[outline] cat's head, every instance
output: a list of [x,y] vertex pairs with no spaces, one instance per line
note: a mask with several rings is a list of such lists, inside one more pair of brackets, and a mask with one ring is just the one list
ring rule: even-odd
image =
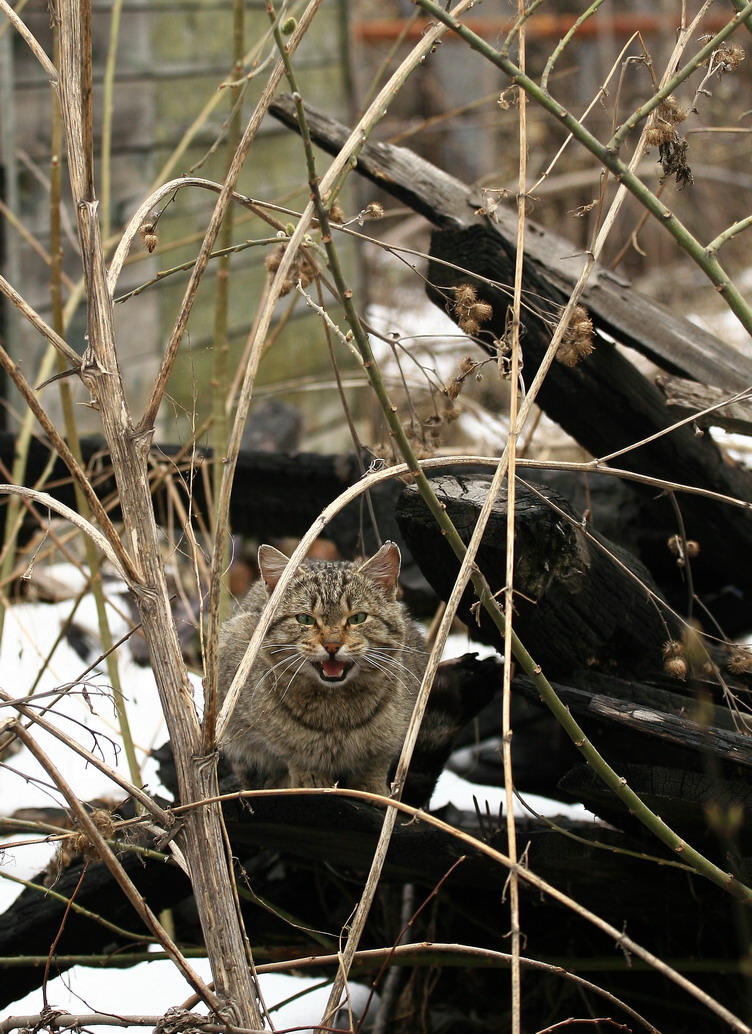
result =
[[[401,647],[404,635],[404,620],[397,598],[400,552],[395,543],[387,542],[369,560],[357,562],[306,561],[298,568],[283,594],[266,638],[268,653],[278,661],[288,651],[304,659],[300,675],[317,678],[323,684],[341,684],[356,677],[359,672],[381,670],[393,651]],[[258,552],[259,571],[269,593],[275,589],[290,559],[272,546],[262,545]]]

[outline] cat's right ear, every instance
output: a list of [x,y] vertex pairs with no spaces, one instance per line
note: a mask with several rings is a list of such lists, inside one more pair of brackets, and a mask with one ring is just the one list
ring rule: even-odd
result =
[[371,578],[384,592],[391,593],[396,591],[400,569],[401,557],[399,548],[394,542],[386,541],[376,554],[368,560],[358,569],[359,573]]
[[264,544],[259,547],[258,554],[258,565],[261,576],[266,585],[269,592],[273,591],[289,561],[288,557],[274,547]]

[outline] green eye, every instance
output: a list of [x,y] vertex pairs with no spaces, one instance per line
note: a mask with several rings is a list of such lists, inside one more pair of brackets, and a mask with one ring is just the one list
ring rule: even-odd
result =
[[300,613],[296,615],[296,620],[302,625],[312,625],[315,623],[315,619],[309,614],[304,613]]
[[360,624],[364,622],[368,616],[366,612],[359,612],[352,615],[348,618],[348,623],[353,625]]

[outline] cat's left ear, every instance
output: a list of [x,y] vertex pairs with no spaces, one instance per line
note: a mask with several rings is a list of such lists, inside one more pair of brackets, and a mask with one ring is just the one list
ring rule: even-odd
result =
[[258,565],[261,576],[271,594],[290,560],[287,556],[274,547],[264,544],[259,547],[258,554]]
[[384,592],[394,592],[397,586],[400,569],[401,557],[400,551],[397,545],[391,541],[387,541],[374,556],[369,559],[359,568],[358,573],[367,576],[379,586]]

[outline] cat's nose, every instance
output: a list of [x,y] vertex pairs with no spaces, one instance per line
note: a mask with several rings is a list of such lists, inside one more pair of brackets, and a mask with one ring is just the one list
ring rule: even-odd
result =
[[332,656],[334,656],[340,648],[341,644],[339,641],[326,641],[323,645],[325,649]]

